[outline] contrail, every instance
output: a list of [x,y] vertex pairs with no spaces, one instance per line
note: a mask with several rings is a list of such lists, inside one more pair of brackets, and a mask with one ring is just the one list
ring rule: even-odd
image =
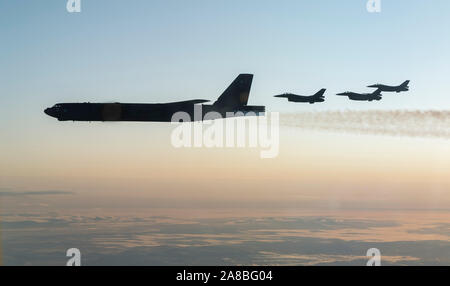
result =
[[326,111],[308,112],[285,114],[280,114],[280,123],[282,126],[295,127],[306,129],[365,134],[419,137],[432,137],[437,138],[450,139],[450,111],[438,111],[430,110],[420,111],[396,110],[390,111],[373,110],[369,111]]

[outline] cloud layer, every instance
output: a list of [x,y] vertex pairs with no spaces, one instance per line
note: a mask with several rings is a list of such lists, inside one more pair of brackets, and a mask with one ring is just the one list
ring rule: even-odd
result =
[[62,191],[53,190],[45,191],[16,191],[0,190],[0,196],[40,196],[59,195],[71,195],[75,194],[74,192]]
[[194,219],[173,218],[158,216],[66,216],[23,214],[21,215],[4,215],[2,224],[4,253],[3,262],[7,265],[64,265],[66,260],[65,251],[69,248],[78,247],[82,254],[82,265],[365,265],[368,259],[365,255],[369,248],[376,247],[382,252],[382,265],[450,265],[450,258],[447,254],[450,247],[450,237],[447,229],[442,227],[442,221],[432,221],[411,225],[406,221],[362,218],[356,219],[325,216],[238,218]]

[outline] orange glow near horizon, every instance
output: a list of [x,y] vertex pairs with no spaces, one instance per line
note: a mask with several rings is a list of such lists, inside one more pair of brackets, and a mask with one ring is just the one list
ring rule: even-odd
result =
[[[221,201],[252,204],[268,206],[272,201],[276,206],[291,205],[296,202],[303,207],[319,205],[332,206],[392,208],[450,208],[450,179],[447,175],[450,168],[450,154],[447,140],[363,135],[308,131],[296,128],[282,128],[280,134],[280,155],[273,159],[260,159],[258,148],[234,148],[230,149],[186,148],[176,149],[170,145],[170,132],[173,127],[160,124],[153,126],[120,124],[114,128],[106,124],[89,126],[83,129],[76,125],[66,136],[52,134],[51,138],[35,138],[39,141],[23,141],[13,146],[7,146],[0,167],[3,187],[20,190],[62,190],[74,192],[89,198],[105,195],[110,200],[129,202],[142,199],[177,200],[196,200],[205,204]],[[126,136],[122,135],[129,128]],[[83,141],[78,138],[89,138]]]

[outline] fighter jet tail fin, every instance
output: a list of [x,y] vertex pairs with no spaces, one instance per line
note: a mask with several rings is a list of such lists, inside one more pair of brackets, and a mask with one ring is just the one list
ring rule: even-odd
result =
[[222,108],[232,108],[230,109],[241,107],[247,105],[248,99],[250,92],[253,76],[252,74],[240,74],[220,96],[214,103],[213,105]]
[[324,94],[326,90],[327,89],[323,88],[317,92],[314,96],[317,97],[323,97]]

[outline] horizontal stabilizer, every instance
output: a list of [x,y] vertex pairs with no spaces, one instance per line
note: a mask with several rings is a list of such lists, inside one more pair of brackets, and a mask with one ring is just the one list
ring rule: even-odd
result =
[[168,103],[166,104],[181,105],[185,105],[196,104],[208,102],[211,100],[197,99],[193,99],[195,100],[190,100],[175,102]]

